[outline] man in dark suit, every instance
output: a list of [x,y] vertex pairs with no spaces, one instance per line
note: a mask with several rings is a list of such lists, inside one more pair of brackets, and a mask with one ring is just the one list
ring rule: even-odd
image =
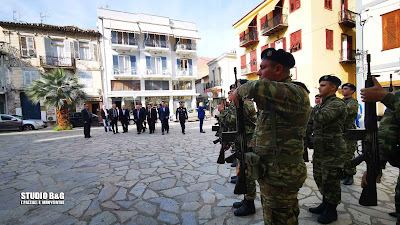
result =
[[142,121],[142,132],[145,132],[146,128],[146,117],[147,113],[146,112],[146,108],[141,105],[143,104],[140,104],[140,113],[144,115],[144,117]]
[[85,138],[89,138],[91,137],[90,134],[91,115],[90,111],[89,110],[89,105],[85,103],[84,108],[81,112],[83,120],[84,126],[84,134]]
[[137,132],[139,135],[142,131],[142,125],[146,115],[145,113],[146,112],[142,110],[140,105],[136,105],[136,109],[133,110],[133,114],[134,118],[137,128]]
[[153,104],[149,102],[147,111],[146,116],[147,114],[147,121],[149,125],[150,134],[154,133],[155,129],[155,123],[157,119],[157,112],[156,108],[153,108]]
[[[116,104],[113,104],[111,109],[109,110],[109,114],[112,125],[112,129],[114,134],[116,133],[120,133],[118,131],[118,126],[119,112],[117,108],[116,109]],[[115,125],[115,130],[114,128]]]
[[123,128],[123,133],[129,132],[128,131],[128,126],[130,117],[129,112],[129,111],[130,110],[126,109],[125,105],[123,105],[122,108],[119,113],[119,117]]
[[164,101],[163,100],[160,108],[159,111],[159,119],[161,120],[162,126],[162,135],[164,135],[164,130],[166,130],[168,134],[169,130],[169,127],[168,122],[169,116],[170,114],[169,109],[166,105]]
[[183,135],[184,133],[185,135],[185,121],[188,119],[187,110],[184,106],[183,108],[184,102],[180,102],[180,105],[178,109],[177,107],[176,114],[176,119],[177,121],[179,117],[179,119]]

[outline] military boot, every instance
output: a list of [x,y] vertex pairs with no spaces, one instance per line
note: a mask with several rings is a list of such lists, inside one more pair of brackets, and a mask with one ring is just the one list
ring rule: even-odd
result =
[[352,175],[348,175],[344,181],[343,182],[344,185],[352,185],[354,183],[353,176]]
[[255,209],[254,200],[244,200],[244,202],[241,207],[235,210],[234,213],[235,216],[245,216],[253,214],[255,214]]
[[332,222],[337,220],[337,212],[336,208],[337,206],[338,205],[327,202],[326,205],[325,211],[318,217],[317,221],[322,224],[327,224],[332,223]]
[[325,199],[325,197],[323,197],[323,201],[322,202],[319,206],[311,208],[309,208],[309,212],[316,214],[322,214],[324,211],[326,207],[327,203]]
[[241,200],[243,201],[238,202],[234,202],[233,204],[233,208],[237,209],[241,207],[244,203],[246,200],[246,199]]

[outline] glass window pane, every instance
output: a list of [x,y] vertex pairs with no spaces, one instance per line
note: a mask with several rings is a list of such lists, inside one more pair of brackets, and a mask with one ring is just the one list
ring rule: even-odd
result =
[[132,88],[132,81],[122,81],[123,87],[123,91],[130,91],[134,90]]
[[133,90],[136,91],[140,91],[140,81],[138,80],[134,80],[133,83]]
[[120,81],[116,81],[115,80],[111,81],[111,87],[112,91],[122,91],[122,83]]
[[115,31],[111,31],[112,41],[113,44],[117,44],[117,32]]
[[136,44],[135,37],[134,33],[129,33],[129,45],[135,45]]
[[128,45],[128,33],[124,33],[126,32],[122,33],[123,35],[123,43],[124,45]]
[[117,32],[118,44],[122,44],[122,33],[121,32]]

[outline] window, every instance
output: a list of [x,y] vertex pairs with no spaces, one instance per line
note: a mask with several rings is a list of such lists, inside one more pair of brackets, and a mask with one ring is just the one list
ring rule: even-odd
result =
[[192,90],[192,81],[172,81],[173,90]]
[[3,120],[12,120],[12,117],[10,116],[2,115],[1,118]]
[[300,8],[300,0],[290,0],[290,12],[294,12],[296,10]]
[[251,72],[256,72],[258,68],[257,67],[257,54],[256,49],[250,52],[250,58]]
[[35,51],[34,39],[33,37],[25,36],[21,36],[20,38],[21,52],[21,56],[30,57],[34,57],[36,56]]
[[145,33],[145,46],[152,47],[160,47],[164,48],[169,47],[167,42],[166,40],[166,36],[164,35],[151,34]]
[[114,44],[131,45],[137,45],[138,43],[136,38],[135,37],[135,33],[124,32],[116,31],[111,31],[111,43]]
[[192,59],[182,59],[178,58],[177,61],[177,65],[178,73],[180,73],[182,75],[192,75]]
[[277,39],[274,43],[274,47],[276,50],[281,49],[285,50],[286,52],[286,38],[284,38],[286,37],[282,38],[278,40]]
[[301,42],[301,30],[299,30],[291,34],[290,35],[290,46],[291,46],[289,50],[291,51],[289,52],[294,52],[298,51],[302,49]]
[[169,90],[169,81],[165,81],[149,80],[145,80],[145,90]]
[[324,0],[324,5],[326,9],[332,10],[332,0]]
[[33,82],[34,81],[39,79],[38,72],[39,71],[23,71],[23,84],[24,86],[28,86],[32,84]]
[[139,91],[141,90],[140,85],[140,81],[138,80],[112,80],[111,83],[111,90],[114,91]]
[[79,42],[80,55],[80,59],[85,60],[89,60],[89,43],[87,42]]
[[136,65],[136,56],[118,55],[113,55],[113,60],[114,74],[128,74],[137,75],[138,73]]
[[165,75],[168,74],[167,67],[167,58],[165,57],[154,57],[146,56],[146,62],[147,74],[161,74]]
[[383,41],[383,50],[387,50],[396,48],[400,47],[400,9],[395,11],[382,15],[382,29],[383,37],[382,35]]
[[93,86],[93,82],[92,75],[88,73],[79,73],[79,83],[85,86],[83,87],[86,88],[92,88]]
[[333,30],[330,30],[326,29],[326,49],[331,50],[333,50]]

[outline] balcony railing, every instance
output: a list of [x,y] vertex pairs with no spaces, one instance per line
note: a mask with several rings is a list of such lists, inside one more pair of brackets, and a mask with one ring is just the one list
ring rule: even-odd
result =
[[252,73],[257,73],[260,66],[260,63],[254,62],[253,63],[249,63],[241,66],[241,74],[244,75]]
[[257,43],[258,43],[258,33],[257,31],[252,29],[249,33],[247,33],[244,35],[240,37],[240,47],[245,47],[252,44]]
[[62,57],[46,56],[40,56],[40,64],[41,66],[56,67],[74,67],[76,66],[75,62],[75,58]]
[[163,70],[163,69],[153,67],[151,68],[147,68],[146,71],[146,75],[158,75],[167,76],[171,75],[170,70],[166,69]]
[[211,81],[203,84],[204,88],[204,89],[208,89],[213,88],[217,86],[221,86],[221,81],[219,80],[215,81]]
[[195,43],[187,44],[189,43],[178,43],[180,44],[176,44],[176,49],[174,50],[178,51],[181,50],[179,51],[190,50],[197,50],[197,47]]
[[351,11],[347,9],[346,9],[339,12],[339,24],[352,28],[354,28],[356,25],[356,13]]
[[188,70],[178,69],[177,72],[177,76],[193,76],[192,70],[186,69]]
[[356,60],[355,57],[356,50],[350,49],[344,49],[340,50],[340,63],[355,63]]
[[279,14],[261,24],[261,34],[265,36],[269,36],[287,27],[288,27],[288,16],[285,14]]
[[123,68],[116,67],[112,69],[114,70],[113,71],[114,75],[118,75],[131,76],[139,75],[138,69],[136,68]]
[[165,40],[146,39],[144,42],[145,47],[164,48],[169,48],[169,42]]

